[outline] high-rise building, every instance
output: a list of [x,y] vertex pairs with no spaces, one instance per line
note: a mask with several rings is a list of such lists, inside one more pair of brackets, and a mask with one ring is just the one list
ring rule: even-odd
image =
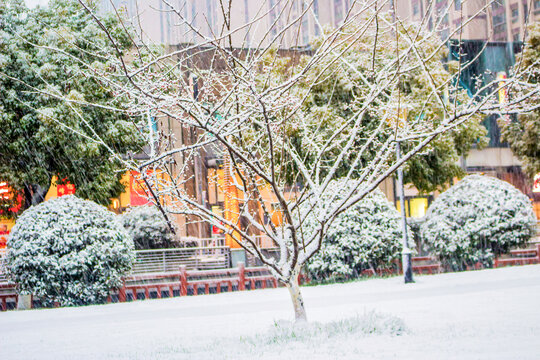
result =
[[[480,76],[488,82],[511,68],[515,61],[515,53],[520,49],[517,40],[523,40],[528,22],[540,20],[540,0],[380,0],[382,10],[394,10],[397,21],[421,23],[425,28],[438,31],[444,39],[462,40],[461,45],[452,49],[450,56],[457,54],[466,62],[465,55],[476,59],[477,64],[469,69],[475,72],[467,76],[471,79]],[[351,15],[351,5],[362,6],[364,0],[311,0],[307,1],[263,0],[233,0],[230,21],[232,32],[232,45],[237,48],[249,48],[272,45],[282,48],[303,48],[327,26],[337,27]],[[104,10],[110,10],[114,7],[124,9],[145,41],[173,46],[183,46],[187,44],[212,45],[211,41],[223,33],[224,22],[223,11],[218,0],[104,0],[103,5]],[[489,130],[490,146],[481,150],[474,149],[460,162],[467,171],[486,173],[509,181],[531,196],[530,187],[521,171],[520,162],[501,140],[496,115],[485,118],[485,125]],[[419,199],[418,192],[414,189],[406,190],[410,200]],[[205,196],[211,205],[220,201],[210,199],[209,194],[216,193],[209,190]],[[385,192],[390,198],[394,198],[391,184]],[[467,86],[464,75],[461,86]]]
[[523,41],[527,24],[540,19],[540,0],[400,0],[395,2],[397,15],[402,19],[408,21],[423,22],[431,29],[438,29],[443,37],[450,37],[456,39],[498,41],[506,42],[515,41]]
[[[228,32],[223,30],[226,23],[223,13],[230,14],[230,29],[232,29],[232,42],[234,47],[245,48],[274,45],[280,48],[295,48],[307,46],[312,39],[320,34],[324,26],[337,26],[352,15],[351,7],[360,8],[371,1],[363,0],[232,0],[232,9],[222,9],[221,4],[228,5],[229,1],[209,0],[101,0],[101,11],[111,11],[118,10],[125,11],[144,41],[168,45],[174,45],[190,43],[203,45],[209,40]],[[389,0],[381,0],[380,10],[390,10]]]

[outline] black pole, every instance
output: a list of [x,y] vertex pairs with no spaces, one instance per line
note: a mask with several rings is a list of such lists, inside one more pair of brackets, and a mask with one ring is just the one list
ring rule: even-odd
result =
[[[400,206],[402,222],[402,232],[403,230],[402,244],[403,248],[402,253],[402,266],[404,277],[404,283],[410,283],[414,282],[413,278],[412,265],[412,259],[411,250],[409,247],[407,224],[405,209],[405,202],[403,180],[403,174],[402,167],[399,167],[397,171],[398,173],[398,190],[400,201]],[[401,156],[400,151],[400,145],[399,140],[396,145],[396,157],[398,162]]]

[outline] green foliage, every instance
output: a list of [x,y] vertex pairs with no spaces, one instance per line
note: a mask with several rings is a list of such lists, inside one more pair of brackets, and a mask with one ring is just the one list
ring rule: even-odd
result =
[[[124,154],[130,151],[139,151],[142,143],[137,127],[122,111],[112,111],[98,106],[122,109],[122,97],[115,95],[103,80],[89,76],[93,68],[106,68],[114,51],[106,36],[77,1],[52,0],[47,8],[27,9],[22,0],[7,0],[0,3],[0,137],[0,181],[7,181],[17,192],[36,184],[47,190],[53,177],[75,184],[79,196],[105,204],[122,192],[125,187],[120,181],[122,175],[120,162],[112,157],[104,146],[90,139],[99,136],[117,153]],[[103,22],[111,27],[121,51],[126,51],[130,44],[129,39],[113,15],[103,15]],[[74,102],[67,102],[44,93],[66,98]],[[85,103],[97,104],[91,107]],[[90,69],[84,64],[91,64]]]
[[[540,172],[540,108],[536,110],[518,115],[517,120],[508,122],[503,119],[499,120],[503,139],[509,143],[514,154],[522,161],[524,171],[531,177]],[[540,65],[538,61],[540,57],[540,22],[535,22],[530,25],[528,29],[528,38],[520,59],[517,60],[516,64],[517,70],[522,69],[526,69],[526,75],[520,80],[539,87],[540,82]],[[529,99],[530,105],[537,105],[540,100],[540,96],[536,95]]]
[[124,227],[133,239],[136,250],[169,248],[175,247],[174,240],[174,236],[171,232],[162,214],[155,206],[149,205],[144,205],[131,208],[125,214],[121,215],[121,221]]
[[46,306],[58,302],[62,305],[80,305],[98,303],[105,301],[111,289],[121,285],[121,278],[129,271],[134,260],[133,244],[129,236],[117,220],[115,215],[104,207],[90,201],[80,199],[72,195],[68,195],[44,202],[25,211],[19,218],[8,239],[8,250],[5,261],[8,276],[17,286],[20,294],[35,294]]
[[[407,69],[399,80],[398,89],[382,91],[371,103],[369,99],[371,88],[378,85],[374,83],[373,77],[384,73],[384,69],[395,60],[396,48],[393,31],[381,31],[376,37],[368,32],[362,36],[362,21],[344,27],[340,46],[336,46],[333,52],[340,56],[329,56],[317,62],[304,77],[295,97],[304,99],[295,121],[288,119],[282,126],[283,136],[307,159],[313,158],[320,148],[320,142],[313,140],[313,134],[322,141],[333,135],[337,129],[343,128],[335,140],[336,147],[325,152],[323,162],[331,166],[342,149],[339,145],[353,130],[352,119],[364,110],[363,118],[354,147],[338,170],[337,177],[346,176],[357,153],[368,137],[378,131],[378,136],[365,153],[361,161],[366,164],[375,157],[392,131],[392,125],[378,129],[386,116],[389,123],[395,122],[396,115],[390,115],[400,109],[400,117],[406,117],[405,128],[417,133],[422,130],[426,132],[441,124],[447,113],[452,114],[459,105],[468,101],[467,92],[452,87],[452,76],[458,71],[455,63],[443,63],[442,59],[447,57],[447,48],[441,46],[436,34],[420,32],[413,24],[398,28],[403,39],[411,34],[418,34],[416,45],[421,54],[433,54],[424,65],[431,76],[426,75],[422,68],[413,63],[414,56],[399,65]],[[444,189],[454,177],[464,174],[458,163],[459,155],[466,155],[472,146],[482,147],[487,144],[486,130],[482,124],[480,115],[474,115],[470,119],[435,139],[418,154],[406,163],[404,176],[407,183],[412,183],[422,192]],[[267,63],[262,65],[265,70],[265,76],[261,78],[261,86],[275,85],[293,76],[311,60],[307,55],[300,59],[290,58],[274,60],[274,55],[269,53]],[[401,144],[403,152],[417,145],[416,139]],[[293,181],[298,170],[290,168],[288,181]],[[397,51],[404,51],[408,45],[407,41],[400,41]],[[315,49],[325,45],[316,40],[313,45]],[[432,94],[434,85],[437,89],[437,97]]]
[[464,270],[467,265],[473,265],[477,262],[481,262],[486,266],[491,266],[494,258],[509,251],[511,247],[525,245],[534,234],[534,228],[536,220],[530,201],[524,194],[507,182],[486,176],[469,175],[436,198],[428,210],[425,221],[421,225],[421,237],[429,252],[437,256],[448,266],[454,270]]
[[[401,243],[402,235],[400,214],[380,190],[376,189],[364,199],[338,216],[327,230],[320,251],[313,256],[307,264],[305,268],[312,279],[322,281],[329,279],[346,279],[357,278],[363,270],[368,269],[374,270],[391,268],[401,252]],[[329,186],[330,193],[339,189],[340,196],[333,201],[340,201],[350,188],[344,180],[333,181]],[[306,218],[303,228],[304,232],[309,233],[313,231],[317,225],[316,216],[312,214]],[[302,210],[306,212],[309,208],[305,205]]]

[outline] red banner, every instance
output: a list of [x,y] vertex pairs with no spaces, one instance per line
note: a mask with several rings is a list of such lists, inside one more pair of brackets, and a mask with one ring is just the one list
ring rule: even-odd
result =
[[8,236],[10,232],[6,224],[0,224],[0,249],[2,249],[6,247],[7,241]]
[[76,189],[74,184],[68,182],[65,184],[61,185],[57,185],[57,196],[60,197],[66,195],[71,195],[75,194]]
[[147,196],[145,191],[146,187],[141,179],[140,174],[134,171],[131,171],[130,182],[130,205],[133,206],[145,205],[149,203]]
[[[16,213],[19,211],[22,205],[22,197],[20,194],[16,194],[16,199],[12,199],[15,194],[6,182],[0,182],[0,202],[7,203],[10,205],[12,204],[14,205],[7,209],[9,212]],[[3,209],[0,208],[0,216],[5,215],[3,213]]]

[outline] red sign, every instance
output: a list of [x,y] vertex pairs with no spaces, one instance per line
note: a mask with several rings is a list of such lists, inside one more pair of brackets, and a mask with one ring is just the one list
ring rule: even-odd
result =
[[5,248],[7,243],[7,238],[10,232],[5,224],[0,224],[0,249]]
[[[16,213],[19,211],[22,205],[22,196],[18,193],[15,201],[13,198],[14,194],[6,182],[0,182],[0,201],[5,201],[9,202],[11,200],[13,204],[13,206],[9,208],[8,209],[9,212]],[[3,216],[2,212],[3,212],[1,208],[0,210],[0,216]]]
[[134,171],[131,171],[130,182],[130,205],[133,206],[145,205],[149,203],[146,193],[146,186],[141,178],[140,174]]
[[540,173],[539,173],[534,176],[533,189],[531,190],[535,193],[540,193]]
[[74,185],[68,182],[65,184],[61,185],[57,185],[57,196],[60,197],[66,195],[71,195],[75,194],[76,189]]

